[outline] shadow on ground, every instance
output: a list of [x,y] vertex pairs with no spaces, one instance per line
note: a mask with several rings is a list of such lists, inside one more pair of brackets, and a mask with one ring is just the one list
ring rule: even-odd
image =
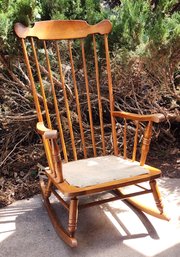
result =
[[[179,257],[180,247],[180,222],[179,218],[180,208],[179,202],[180,192],[178,185],[179,181],[163,180],[159,182],[166,199],[166,203],[170,209],[175,208],[176,213],[170,222],[159,220],[139,212],[130,208],[121,201],[94,207],[83,210],[79,213],[77,237],[78,241],[78,248],[72,249],[59,239],[50,222],[45,209],[43,208],[41,198],[39,195],[29,200],[19,201],[5,208],[0,209],[0,257],[44,257],[48,256],[57,257],[74,257],[78,256],[87,257],[94,256],[99,257],[103,256],[112,257],[120,256],[127,257],[131,256],[136,257],[152,256],[163,257],[169,256],[174,257]],[[60,217],[63,222],[67,222],[66,215],[66,210],[55,202],[54,206]],[[164,193],[168,190],[168,194]],[[174,199],[172,203],[171,199]]]

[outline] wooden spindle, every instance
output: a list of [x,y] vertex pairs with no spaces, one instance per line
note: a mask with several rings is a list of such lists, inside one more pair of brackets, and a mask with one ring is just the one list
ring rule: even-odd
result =
[[38,77],[40,85],[40,89],[42,94],[44,107],[45,109],[46,118],[48,126],[48,128],[52,129],[52,126],[50,118],[49,110],[48,108],[47,101],[45,93],[43,84],[40,70],[39,65],[37,54],[35,47],[33,38],[31,36],[31,44],[34,56],[36,66],[37,70]]
[[47,42],[43,41],[44,42],[44,46],[46,58],[48,70],[49,76],[50,81],[52,90],[53,97],[55,110],[56,114],[57,121],[59,129],[60,136],[62,147],[63,152],[65,161],[67,162],[68,160],[66,147],[64,137],[62,126],[59,110],[58,105],[57,99],[55,91],[54,83],[53,81],[51,68],[48,54],[47,50],[46,43]]
[[72,53],[71,43],[72,42],[68,41],[68,46],[70,59],[72,74],[73,84],[74,86],[74,90],[76,102],[76,106],[78,115],[78,119],[80,131],[82,144],[83,148],[84,157],[87,158],[87,152],[85,143],[84,130],[82,124],[82,118],[80,105],[78,92],[76,78],[74,66],[73,56]]
[[96,151],[96,147],[94,131],[93,122],[92,114],[92,110],[90,98],[89,85],[87,73],[86,60],[84,46],[84,40],[81,40],[82,60],[83,58],[83,68],[85,79],[86,93],[88,106],[89,118],[90,123],[91,137],[93,149],[94,156],[98,155],[97,154]]
[[123,139],[124,153],[124,159],[127,159],[127,122],[125,118],[124,120],[124,128]]
[[132,157],[132,161],[135,161],[136,159],[137,146],[138,142],[138,135],[139,123],[137,120],[136,125],[136,129],[134,139],[133,153]]
[[96,41],[94,33],[93,36],[93,41],[94,55],[95,65],[96,81],[97,90],[98,98],[99,115],[100,121],[101,132],[102,142],[103,155],[107,154],[106,153],[105,145],[104,130],[103,115],[101,99],[100,84],[99,79],[99,75],[98,60],[96,48]]
[[43,119],[40,106],[38,98],[35,84],[34,79],[33,77],[31,68],[28,55],[27,52],[25,42],[25,41],[23,38],[21,39],[23,51],[25,59],[26,64],[29,77],[31,83],[31,87],[33,96],[36,109],[37,113],[37,116],[40,123],[41,121],[42,123]]
[[77,160],[77,155],[75,143],[73,130],[72,125],[71,117],[70,112],[68,100],[65,86],[64,77],[64,73],[63,75],[61,60],[60,51],[57,41],[56,44],[56,48],[58,60],[59,69],[61,80],[62,86],[64,97],[65,104],[67,117],[69,130],[70,134],[71,141],[73,153],[74,160]]
[[115,124],[115,119],[112,114],[114,110],[114,100],[113,93],[112,80],[111,73],[110,60],[109,53],[108,40],[108,36],[106,33],[104,36],[105,49],[106,59],[107,70],[108,84],[109,92],[110,108],[111,116],[112,134],[113,142],[114,154],[117,155],[118,155],[117,138],[117,136]]

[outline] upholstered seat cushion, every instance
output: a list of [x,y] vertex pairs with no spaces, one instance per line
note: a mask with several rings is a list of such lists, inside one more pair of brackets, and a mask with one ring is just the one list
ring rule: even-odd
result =
[[107,182],[118,180],[148,173],[148,170],[144,168],[137,162],[133,162],[128,160],[124,160],[123,158],[115,156],[103,156],[101,157],[97,157],[91,158],[75,161],[68,162],[63,164],[63,175],[66,181],[70,184],[79,187],[83,187],[90,186]]

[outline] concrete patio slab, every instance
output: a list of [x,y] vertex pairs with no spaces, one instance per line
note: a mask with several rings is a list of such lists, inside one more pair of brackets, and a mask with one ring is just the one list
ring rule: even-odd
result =
[[[140,214],[126,205],[123,201],[118,201],[82,210],[79,214],[78,230],[76,235],[78,240],[78,248],[72,249],[66,245],[57,235],[50,222],[46,211],[43,206],[42,200],[40,194],[28,200],[18,201],[5,208],[0,209],[0,257],[67,257],[75,256],[90,257],[94,256],[99,257],[120,257],[143,257],[147,256],[164,257],[180,257],[180,179],[169,179],[165,178],[158,181],[166,208],[171,218],[170,222],[159,220],[148,215]],[[58,205],[54,202],[55,207],[62,219],[66,222],[66,210]],[[149,195],[146,195],[143,200],[149,203],[150,201]]]

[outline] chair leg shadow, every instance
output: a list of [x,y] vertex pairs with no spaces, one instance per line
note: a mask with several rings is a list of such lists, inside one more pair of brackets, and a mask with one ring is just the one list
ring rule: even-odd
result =
[[[116,222],[121,228],[124,232],[124,233],[119,232],[121,238],[120,241],[142,238],[149,236],[153,239],[157,240],[159,237],[157,233],[157,232],[148,218],[144,213],[135,207],[125,200],[122,202],[127,205],[133,212],[143,225],[147,233],[144,232],[140,233],[131,233],[125,224],[122,220],[118,215],[118,213],[119,213],[123,212],[120,205],[118,208],[111,207],[108,203],[100,205],[101,208],[99,208],[98,212],[100,212],[97,216],[102,215],[102,211],[105,215],[105,212],[109,212],[110,214]],[[67,219],[67,210],[65,210],[63,206],[60,206],[58,202],[54,202],[53,201],[52,206],[58,217],[58,218],[62,218],[64,222],[62,223],[67,224],[68,220]],[[92,213],[94,214],[95,212],[90,211],[91,215],[89,217],[87,211],[85,211],[82,216],[79,220],[80,221],[82,217],[88,220],[92,218],[93,220]],[[95,221],[92,221],[92,224],[86,224],[86,227],[90,233],[91,226],[94,222],[95,224],[98,219],[96,216]],[[83,234],[84,230],[85,229],[81,229],[83,224],[78,224],[80,225],[80,229]],[[108,224],[106,229],[105,227],[103,231],[104,231],[109,228],[107,227],[113,225],[109,223],[109,226]],[[105,224],[105,216],[107,221],[107,215],[103,216],[104,218],[101,219],[103,219]],[[78,234],[80,233],[77,230]],[[91,208],[95,208],[97,207],[93,207]],[[96,233],[97,235],[97,231],[96,229]],[[90,234],[89,237],[91,237]],[[127,221],[128,223],[128,218]]]
[[145,214],[137,208],[130,204],[128,201],[124,200],[123,202],[133,211],[144,226],[148,233],[144,233],[132,235],[125,226],[122,222],[117,215],[117,213],[107,204],[105,208],[110,212],[113,217],[119,224],[125,232],[127,235],[128,236],[123,236],[123,239],[129,239],[142,237],[149,236],[153,239],[158,240],[159,238],[159,236],[156,230]]

